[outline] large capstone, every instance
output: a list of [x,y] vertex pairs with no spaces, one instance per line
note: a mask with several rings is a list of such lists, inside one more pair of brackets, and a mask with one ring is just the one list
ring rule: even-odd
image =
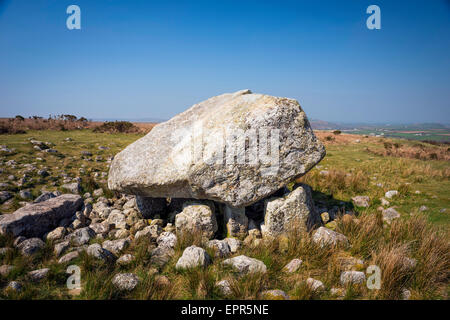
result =
[[194,105],[189,109],[166,122],[158,124],[145,136],[130,145],[114,157],[109,174],[108,185],[110,189],[130,194],[153,198],[184,198],[207,199],[224,203],[232,207],[245,207],[270,195],[293,180],[305,174],[326,155],[324,147],[314,134],[304,112],[296,100],[260,94],[253,94],[249,89],[232,93],[220,95]]
[[19,209],[13,213],[0,216],[0,233],[3,234],[10,233],[17,237],[18,236],[33,237],[41,237],[46,233],[58,227],[61,220],[69,218],[73,216],[77,210],[79,210],[83,204],[83,200],[79,195],[70,194],[66,194],[41,202],[27,205]]

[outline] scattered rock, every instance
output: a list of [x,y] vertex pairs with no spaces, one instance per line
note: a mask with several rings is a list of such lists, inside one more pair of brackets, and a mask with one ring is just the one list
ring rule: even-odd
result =
[[66,239],[70,241],[76,245],[79,246],[87,244],[90,240],[91,239],[96,236],[96,233],[89,227],[83,227],[85,228],[78,229],[76,230],[72,233],[67,236],[66,235]]
[[19,195],[22,199],[32,199],[33,197],[30,191],[28,190],[20,190]]
[[130,240],[128,239],[120,239],[118,240],[108,240],[103,242],[102,247],[107,250],[111,252],[116,255],[120,254],[120,253],[128,247],[130,243]]
[[365,282],[365,276],[364,272],[356,271],[345,271],[341,273],[340,279],[341,285],[346,286],[344,285],[353,284],[361,284]]
[[176,264],[176,269],[181,269],[194,268],[199,266],[204,267],[211,263],[211,259],[204,249],[203,249],[194,245],[193,246],[187,247],[184,251],[182,255],[179,259]]
[[152,225],[145,227],[143,230],[139,231],[135,234],[135,239],[138,239],[142,237],[146,237],[150,240],[156,240],[162,232],[162,228],[158,225]]
[[10,265],[3,265],[1,266],[0,267],[0,276],[5,277],[5,279],[14,268],[14,266]]
[[113,210],[112,210],[107,219],[107,221],[115,226],[115,228],[122,229],[126,229],[130,226],[127,225],[127,220],[126,216],[119,210],[115,209]]
[[42,268],[44,269],[40,269],[32,271],[31,270],[28,274],[28,277],[33,281],[39,281],[47,277],[48,274],[50,270],[49,268]]
[[37,238],[31,238],[21,242],[17,247],[23,255],[30,256],[36,253],[40,250],[45,247],[45,244],[41,239]]
[[95,197],[99,197],[103,195],[104,193],[102,188],[100,188],[93,191],[93,196]]
[[117,259],[116,263],[120,265],[125,266],[131,264],[134,260],[135,262],[135,256],[131,254],[124,254]]
[[6,288],[6,290],[11,290],[16,292],[20,292],[22,290],[22,286],[19,282],[15,281],[11,281]]
[[53,241],[63,239],[66,234],[66,228],[62,227],[57,227],[57,228],[50,232],[46,235],[46,240]]
[[422,205],[419,209],[420,212],[423,212],[428,210],[428,207],[424,205]]
[[71,183],[67,183],[62,185],[61,187],[69,192],[74,194],[78,194],[80,191],[80,184],[78,182],[75,182]]
[[410,300],[411,296],[411,291],[407,289],[403,289],[401,293],[402,300]]
[[68,253],[61,257],[58,261],[59,264],[62,264],[67,263],[79,257],[79,253],[78,251],[74,251],[69,253]]
[[225,257],[229,255],[230,255],[231,251],[229,246],[226,240],[221,240],[213,239],[215,240],[210,240],[207,245],[208,247],[213,249],[215,252],[215,256],[218,257]]
[[230,249],[231,253],[235,253],[241,248],[242,244],[242,242],[238,239],[234,238],[230,238],[228,237],[224,239],[227,243]]
[[257,272],[266,273],[267,269],[264,263],[261,261],[254,258],[251,258],[244,255],[239,256],[227,259],[223,261],[223,264],[232,266],[236,271],[243,275],[244,274],[252,273]]
[[278,289],[274,289],[276,290],[267,290],[262,292],[261,294],[261,298],[264,300],[288,300],[290,299],[288,295],[283,291]]
[[333,246],[342,245],[346,246],[349,244],[348,241],[347,237],[342,234],[326,228],[324,227],[320,227],[314,234],[312,239],[313,241],[321,246],[331,245]]
[[324,285],[320,280],[316,280],[316,279],[309,277],[306,281],[307,286],[313,291],[317,292],[325,290],[325,286]]
[[303,262],[301,259],[298,259],[296,258],[292,260],[282,269],[286,272],[291,273],[292,273],[296,272],[301,266]]
[[389,190],[391,191],[387,191],[385,194],[385,198],[391,199],[392,198],[395,196],[396,196],[400,193],[396,190]]
[[106,261],[110,261],[114,259],[114,258],[111,252],[103,248],[100,244],[96,243],[95,244],[89,245],[86,251],[88,255],[100,260]]
[[157,239],[156,241],[158,245],[158,246],[162,247],[165,246],[171,248],[175,248],[177,242],[177,238],[175,234],[171,232],[163,232]]
[[227,296],[231,295],[232,293],[232,291],[230,283],[228,280],[223,280],[216,282],[216,286],[222,295]]
[[399,218],[400,217],[400,213],[396,211],[393,207],[391,207],[382,211],[383,219],[385,221],[389,224],[395,219]]
[[325,212],[321,213],[321,219],[324,224],[328,223],[330,221],[330,217],[328,212]]
[[390,204],[390,202],[383,198],[379,199],[381,200],[381,205],[384,206],[389,206]]
[[113,285],[120,290],[125,291],[129,291],[133,290],[137,286],[139,282],[139,278],[135,274],[131,273],[121,273],[116,275],[115,275],[112,281]]
[[11,233],[15,236],[22,235],[27,237],[31,237],[35,236],[40,237],[49,231],[57,227],[62,219],[71,217],[81,206],[83,202],[81,197],[76,195],[66,194],[41,202],[28,205],[19,209],[13,213],[3,216],[0,222],[0,234]]
[[70,246],[70,242],[68,241],[65,241],[55,244],[54,249],[55,256],[58,257],[66,251]]
[[0,202],[2,203],[12,198],[13,196],[10,192],[6,191],[0,191]]
[[370,199],[368,196],[356,196],[352,198],[354,204],[359,207],[369,207],[369,203]]

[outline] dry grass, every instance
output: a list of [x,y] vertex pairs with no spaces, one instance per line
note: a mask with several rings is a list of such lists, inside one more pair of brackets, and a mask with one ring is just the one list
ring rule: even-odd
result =
[[88,121],[76,120],[43,119],[39,118],[33,119],[29,119],[12,118],[8,119],[0,119],[0,134],[17,134],[24,133],[29,130],[56,130],[60,131],[75,130],[89,128],[90,124]]

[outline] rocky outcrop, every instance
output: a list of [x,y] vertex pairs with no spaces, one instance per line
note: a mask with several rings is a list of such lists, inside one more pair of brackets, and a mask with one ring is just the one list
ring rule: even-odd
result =
[[291,181],[305,174],[325,156],[325,148],[315,136],[304,112],[296,100],[260,94],[253,94],[249,89],[236,92],[220,95],[197,104],[166,122],[158,124],[144,137],[130,145],[113,158],[108,179],[109,188],[120,192],[153,198],[189,198],[214,200],[235,207],[245,207],[272,194]]
[[36,237],[40,237],[59,226],[60,221],[64,219],[69,218],[74,215],[77,210],[81,208],[83,201],[79,195],[65,194],[39,203],[30,204],[17,210],[13,214],[0,215],[0,234],[12,233],[15,236]]

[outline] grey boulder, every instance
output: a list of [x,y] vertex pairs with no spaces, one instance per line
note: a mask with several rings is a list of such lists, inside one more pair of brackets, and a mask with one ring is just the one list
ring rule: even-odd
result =
[[58,227],[61,220],[72,217],[79,208],[83,205],[83,200],[79,195],[65,194],[39,203],[30,204],[15,211],[14,213],[6,215],[2,215],[0,219],[0,234],[12,233],[14,236],[37,237],[41,237],[46,233]]
[[293,229],[301,231],[309,231],[313,226],[321,224],[321,218],[315,208],[310,187],[301,183],[292,191],[282,198],[272,198],[265,201],[265,211],[264,222],[261,226],[261,232],[263,236],[276,236],[284,234]]
[[295,179],[304,175],[325,156],[325,148],[314,134],[304,111],[296,100],[260,94],[253,94],[249,89],[236,92],[219,95],[197,104],[167,121],[156,125],[147,135],[128,146],[114,157],[108,177],[108,187],[119,192],[153,198],[189,198],[214,200],[235,207],[245,207],[268,196]]
[[204,249],[193,245],[194,246],[187,247],[184,251],[182,255],[179,259],[176,264],[176,269],[185,269],[199,267],[205,267],[211,263],[211,258]]

